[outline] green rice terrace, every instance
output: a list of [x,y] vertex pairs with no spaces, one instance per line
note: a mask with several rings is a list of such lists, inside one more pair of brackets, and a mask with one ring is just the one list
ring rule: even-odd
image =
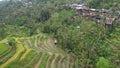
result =
[[55,43],[54,45],[54,40],[52,38],[48,37],[45,35],[40,34],[35,36],[30,37],[14,38],[16,43],[14,46],[10,46],[5,44],[7,41],[8,40],[1,41],[0,44],[1,48],[0,49],[0,68],[73,68],[75,63],[74,59],[69,55],[71,54],[68,54],[61,49],[56,47]]
[[11,49],[11,47],[4,44],[1,44],[0,47],[1,47],[0,50],[0,55],[7,51],[7,50]]

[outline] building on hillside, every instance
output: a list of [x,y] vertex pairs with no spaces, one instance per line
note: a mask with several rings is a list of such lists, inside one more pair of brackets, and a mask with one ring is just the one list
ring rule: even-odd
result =
[[112,26],[115,19],[116,18],[112,18],[106,17],[106,19],[105,26],[109,26],[108,27]]
[[32,4],[34,3],[30,2],[25,2],[24,5],[26,7],[32,7]]
[[71,9],[72,8],[80,9],[86,6],[87,5],[85,0],[82,0],[78,3],[74,3],[71,5]]
[[99,12],[99,9],[89,8],[89,11],[94,12]]
[[111,14],[113,12],[111,10],[103,9],[101,9],[102,14],[103,13],[106,13]]
[[76,8],[79,4],[78,3],[74,3],[69,7],[74,8]]

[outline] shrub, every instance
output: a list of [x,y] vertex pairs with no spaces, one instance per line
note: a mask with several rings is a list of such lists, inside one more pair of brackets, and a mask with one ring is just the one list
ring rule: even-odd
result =
[[110,68],[110,65],[109,60],[108,60],[103,57],[99,57],[99,59],[96,65],[96,68]]

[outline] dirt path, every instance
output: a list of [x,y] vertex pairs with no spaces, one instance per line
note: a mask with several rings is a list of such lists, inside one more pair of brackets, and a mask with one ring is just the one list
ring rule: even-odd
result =
[[40,45],[41,37],[39,36],[36,37],[37,43],[36,42],[37,46],[39,43]]
[[72,63],[70,63],[70,68],[72,68]]
[[64,57],[61,57],[57,64],[57,68],[61,68],[62,62],[62,61]]
[[35,39],[34,46],[37,47],[39,47],[37,45],[37,41],[38,41],[36,37]]
[[70,65],[71,67],[71,63],[70,59],[71,59],[68,55],[67,58],[66,64],[67,68],[71,68]]
[[41,49],[42,47],[44,51],[49,51],[47,52],[51,51],[44,45],[42,45]]
[[62,68],[67,68],[65,66],[65,62],[62,63]]
[[54,68],[55,64],[55,61],[58,56],[58,54],[56,54],[54,59],[51,63],[51,68]]
[[49,56],[46,63],[46,67],[44,68],[49,68],[49,63],[51,56]]
[[41,46],[45,46],[44,47],[46,50],[51,52],[53,49],[51,49],[49,45],[48,45],[46,41],[44,41],[44,45]]
[[38,68],[41,62],[44,55],[43,53],[41,57],[40,55],[40,57],[34,68]]
[[48,38],[47,43],[54,49],[56,49],[56,45],[55,45],[53,40],[49,39]]
[[30,40],[28,40],[28,42],[30,46],[31,48],[32,46],[32,44]]
[[45,40],[44,44],[46,45],[46,46],[51,52],[56,53],[58,52],[58,49],[54,47],[55,46],[51,44],[53,43],[49,41],[51,40]]
[[19,56],[22,51],[23,53],[24,48],[22,44],[21,45],[17,38],[15,38],[16,42],[17,42],[16,47],[16,53],[6,62],[0,66],[0,68],[3,68],[13,61]]

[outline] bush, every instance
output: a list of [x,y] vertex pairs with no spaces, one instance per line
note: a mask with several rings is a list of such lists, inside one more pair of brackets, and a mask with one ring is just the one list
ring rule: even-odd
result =
[[99,59],[96,65],[96,68],[110,68],[110,65],[109,60],[108,60],[103,57],[99,57]]

